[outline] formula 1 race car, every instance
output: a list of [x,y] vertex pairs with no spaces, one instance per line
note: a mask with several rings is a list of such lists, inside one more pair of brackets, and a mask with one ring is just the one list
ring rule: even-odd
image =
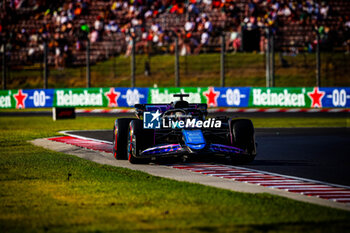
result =
[[190,104],[182,98],[190,96],[187,94],[175,94],[174,97],[179,97],[180,100],[166,104],[136,104],[135,107],[137,119],[133,118],[120,118],[115,121],[113,132],[113,155],[118,160],[128,159],[132,163],[147,163],[160,157],[179,157],[186,158],[194,156],[215,155],[221,155],[226,157],[230,157],[233,162],[246,163],[253,161],[256,155],[256,147],[253,123],[248,119],[232,119],[225,116],[221,116],[213,118],[207,118],[208,113],[206,104]]

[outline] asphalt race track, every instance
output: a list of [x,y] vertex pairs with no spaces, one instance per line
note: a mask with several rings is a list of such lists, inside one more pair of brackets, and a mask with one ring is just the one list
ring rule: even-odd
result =
[[[262,171],[266,171],[286,175],[293,176],[349,186],[350,182],[350,130],[345,128],[293,128],[289,129],[256,129],[256,140],[258,144],[258,155],[253,163],[241,166],[244,167]],[[75,131],[69,133],[75,135],[112,142],[112,131]],[[211,161],[215,163],[224,163],[228,161],[220,160]]]

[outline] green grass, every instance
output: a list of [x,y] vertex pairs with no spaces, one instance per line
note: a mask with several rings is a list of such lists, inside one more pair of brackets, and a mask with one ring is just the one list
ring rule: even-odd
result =
[[[168,232],[347,232],[350,228],[350,213],[334,209],[303,203],[280,197],[264,194],[244,194],[200,185],[174,181],[156,177],[140,172],[98,164],[72,156],[47,150],[30,144],[28,140],[56,135],[56,131],[72,129],[110,129],[114,119],[101,117],[80,117],[75,120],[66,120],[54,122],[48,117],[0,117],[0,226],[1,232]],[[302,119],[294,118],[278,122],[275,126],[284,126],[301,124]],[[253,119],[255,125],[260,128],[268,119]],[[67,174],[71,174],[69,181]],[[324,124],[325,120],[319,123]]]
[[[239,53],[235,54],[227,53],[225,65],[226,73],[226,86],[265,86],[265,56],[260,54],[248,53]],[[202,54],[195,56],[188,56],[180,57],[179,61],[180,67],[180,86],[220,86],[220,53],[213,53],[211,54]],[[288,87],[313,86],[316,84],[315,65],[315,55],[306,53],[295,56],[282,56],[288,63],[289,67],[283,67],[278,53],[275,57],[275,85],[278,87]],[[159,87],[165,87],[174,86],[174,55],[156,55],[149,57],[145,55],[136,55],[136,86],[141,87],[151,87],[155,85]],[[119,87],[129,87],[131,74],[130,63],[130,57],[119,56],[91,66],[91,82],[93,87],[106,87],[110,86]],[[348,65],[350,62],[350,55],[339,53],[323,53],[321,56],[321,80],[322,86],[350,86],[350,68]],[[7,87],[12,89],[23,88],[41,88],[43,85],[42,81],[43,73],[38,64],[31,67],[19,67],[15,70],[10,70],[7,83]],[[49,87],[55,88],[66,87],[86,87],[86,76],[85,67],[58,69],[51,67],[49,75]],[[144,76],[145,62],[149,60],[151,71],[151,76]]]

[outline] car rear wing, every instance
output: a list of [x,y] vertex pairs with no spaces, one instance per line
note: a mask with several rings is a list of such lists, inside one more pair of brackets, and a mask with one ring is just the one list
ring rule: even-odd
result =
[[[163,113],[169,110],[174,109],[174,107],[173,103],[169,104],[135,104],[135,113],[138,118],[142,118],[144,112],[154,112],[158,111],[161,113]],[[207,104],[197,103],[191,103],[193,104],[189,104],[188,109],[196,109],[201,111],[205,114],[207,114]]]

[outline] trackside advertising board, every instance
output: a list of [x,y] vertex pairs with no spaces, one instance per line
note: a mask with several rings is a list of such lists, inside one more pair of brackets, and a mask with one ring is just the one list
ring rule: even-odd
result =
[[208,87],[156,88],[118,88],[111,87],[107,88],[78,88],[56,89],[35,89],[27,90],[23,89],[13,90],[0,90],[0,109],[15,109],[50,107],[132,107],[136,104],[154,103],[169,103],[177,99],[172,96],[176,93],[187,93],[191,96],[185,99],[192,103],[206,103],[210,107],[234,107],[285,108],[350,108],[350,87],[325,88],[311,87],[277,88],[253,87]]
[[0,109],[5,108],[14,108],[21,109],[28,108],[51,107],[53,106],[53,101],[54,89],[46,89],[28,90],[21,89],[17,90],[10,90],[0,91]]
[[250,92],[249,107],[263,107],[294,108],[350,108],[350,88],[328,88],[308,87],[306,88],[250,88]]
[[232,88],[205,87],[203,87],[186,87],[182,88],[149,88],[149,102],[154,104],[159,103],[169,103],[178,99],[173,97],[174,93],[190,94],[190,97],[185,99],[191,103],[206,103],[210,107],[248,107],[250,89],[249,87],[239,88],[232,87]]
[[306,106],[310,106],[310,99],[306,95],[307,90],[304,88],[251,88],[249,106],[254,107],[290,107],[305,108]]
[[14,108],[21,109],[28,108],[51,107],[132,107],[139,102],[143,104],[148,102],[148,88],[116,88],[112,87],[110,88],[82,88],[60,89],[45,89],[23,90],[25,89],[0,91],[0,108]]
[[146,88],[112,88],[95,88],[59,89],[55,89],[54,100],[53,107],[132,107],[136,104],[141,103],[147,103],[148,89]]

